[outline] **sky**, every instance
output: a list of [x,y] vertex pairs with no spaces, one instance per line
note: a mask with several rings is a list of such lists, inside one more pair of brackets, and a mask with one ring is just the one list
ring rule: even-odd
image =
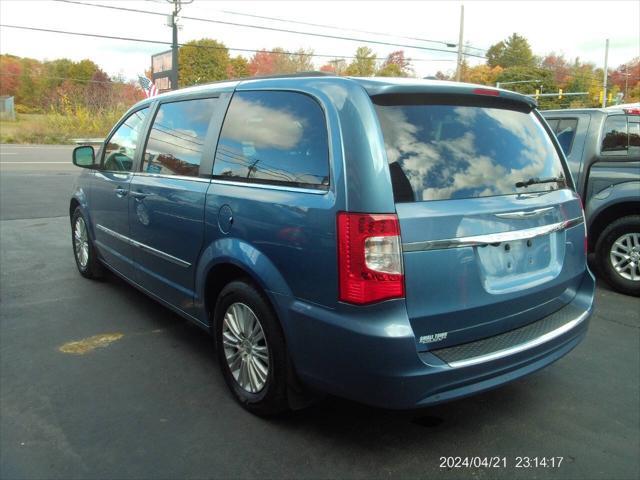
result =
[[[292,51],[299,48],[312,49],[316,54],[337,55],[353,55],[358,46],[367,45],[380,57],[401,48],[410,59],[416,75],[421,77],[433,75],[438,71],[451,73],[455,70],[456,48],[447,47],[445,43],[458,44],[460,7],[464,3],[464,43],[484,50],[515,32],[527,38],[535,55],[543,55],[554,52],[572,60],[576,57],[603,67],[606,38],[610,39],[609,67],[613,68],[640,55],[640,1],[516,1],[312,1],[218,1],[196,0],[183,7],[182,15],[237,23],[259,25],[308,32],[445,50],[444,52],[279,32],[183,19],[178,41],[182,42],[207,37],[221,41],[231,49],[269,49],[280,47]],[[0,0],[0,20],[2,24],[166,41],[171,42],[171,30],[162,16],[120,11],[48,0]],[[0,53],[50,60],[61,58],[76,60],[90,58],[111,76],[119,75],[127,79],[134,79],[149,68],[151,54],[167,50],[170,45],[153,44],[72,36],[41,32],[18,30],[2,26],[0,30]],[[166,0],[126,1],[86,0],[91,3],[152,11],[169,14],[172,7]],[[339,27],[343,30],[290,23],[291,20]],[[229,12],[271,17],[287,21],[277,21],[238,15]],[[313,58],[317,69],[329,58]],[[483,59],[468,57],[470,65],[482,63]],[[401,38],[412,37],[443,42],[435,43]],[[248,58],[253,54],[230,50],[232,55],[241,54]],[[376,33],[365,33],[347,29],[363,30]],[[469,54],[480,51],[468,49]]]

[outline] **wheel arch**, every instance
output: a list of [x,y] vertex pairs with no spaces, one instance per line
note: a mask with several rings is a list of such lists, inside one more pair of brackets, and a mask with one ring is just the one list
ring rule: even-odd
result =
[[609,224],[620,218],[631,215],[637,215],[640,210],[640,198],[633,199],[629,198],[608,205],[597,212],[590,221],[588,229],[589,245],[589,252],[593,252],[599,237]]
[[282,295],[290,296],[291,292],[286,282],[276,267],[264,254],[248,243],[234,238],[224,238],[218,240],[205,249],[199,261],[196,277],[196,294],[201,299],[204,320],[209,324],[210,328],[214,328],[213,315],[217,298],[223,287],[232,281],[240,279],[246,279],[263,294],[274,312],[284,330],[283,320],[285,313],[279,310],[275,295]]

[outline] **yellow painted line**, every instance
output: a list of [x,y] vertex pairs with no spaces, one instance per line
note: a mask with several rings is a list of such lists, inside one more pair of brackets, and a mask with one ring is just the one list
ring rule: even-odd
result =
[[95,335],[76,341],[68,342],[57,348],[60,352],[69,354],[82,355],[92,351],[97,348],[105,347],[114,342],[120,339],[124,336],[122,333],[108,333],[106,334]]

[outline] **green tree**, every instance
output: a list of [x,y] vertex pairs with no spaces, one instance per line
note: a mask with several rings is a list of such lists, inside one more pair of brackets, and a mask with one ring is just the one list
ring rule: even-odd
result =
[[228,74],[228,68],[230,61],[228,50],[224,44],[215,40],[207,38],[188,42],[179,49],[179,83],[181,87],[214,81],[226,79]]
[[346,74],[352,76],[360,76],[362,77],[373,76],[375,72],[375,54],[369,47],[358,47],[356,51],[355,58],[349,65],[346,70]]
[[529,44],[525,37],[521,36],[514,32],[510,37],[491,46],[487,52],[487,64],[492,67],[500,66],[504,68],[517,67],[534,67],[536,60]]
[[71,66],[68,69],[68,75],[74,83],[82,83],[84,84],[91,80],[93,76],[96,72],[101,71],[98,65],[92,61],[88,59],[84,59],[79,62],[72,62]]
[[249,69],[249,63],[247,59],[239,55],[231,59],[230,60],[227,71],[227,78],[241,78],[250,76]]

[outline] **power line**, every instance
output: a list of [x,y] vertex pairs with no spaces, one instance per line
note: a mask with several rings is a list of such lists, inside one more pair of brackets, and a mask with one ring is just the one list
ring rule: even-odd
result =
[[[288,23],[319,27],[324,28],[342,31],[347,31],[371,34],[393,38],[399,38],[418,41],[442,44],[449,46],[455,46],[455,42],[449,42],[438,40],[427,39],[416,37],[411,37],[358,29],[352,29],[323,24],[312,23],[288,19],[281,19],[273,17],[250,14],[226,10],[220,10],[220,12],[233,15],[250,17]],[[480,51],[486,51],[486,48],[473,47],[468,45],[464,47]]]
[[[389,46],[408,48],[429,51],[435,51],[449,53],[455,53],[450,50],[388,42],[350,37],[308,32],[264,26],[217,20],[186,16],[181,16],[182,19],[241,27],[280,32],[309,36],[359,42]],[[158,12],[108,5],[81,2],[70,0],[54,0],[59,2],[87,6],[139,13],[149,14],[166,17],[168,15]],[[486,59],[486,57],[481,55],[469,53],[465,53],[466,56]]]
[[[121,40],[134,42],[167,45],[171,45],[170,41],[155,40],[138,38],[106,35],[78,32],[73,32],[61,30],[22,26],[4,24],[0,24],[1,27],[37,31],[87,37],[101,38],[115,40]],[[186,44],[183,43],[178,46],[186,47],[210,49],[218,49],[242,52],[257,53],[261,52],[275,54],[281,54],[327,58],[353,59],[358,58],[355,56],[337,55],[321,54],[302,52],[281,51],[260,49],[262,50],[227,47],[217,47],[217,46]],[[444,62],[453,61],[453,59],[433,59],[413,58],[409,61]],[[385,60],[387,57],[370,57],[375,60]]]

